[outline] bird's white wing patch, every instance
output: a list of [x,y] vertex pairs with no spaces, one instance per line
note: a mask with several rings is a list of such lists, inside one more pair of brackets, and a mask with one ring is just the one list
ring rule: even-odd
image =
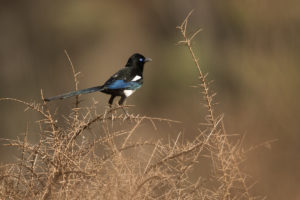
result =
[[136,81],[142,78],[141,76],[137,75],[130,81]]
[[134,90],[124,90],[124,93],[126,97],[128,97],[136,91]]

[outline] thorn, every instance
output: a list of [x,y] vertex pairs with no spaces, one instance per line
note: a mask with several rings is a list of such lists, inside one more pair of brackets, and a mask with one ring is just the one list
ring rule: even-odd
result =
[[190,40],[194,40],[192,39],[197,35],[199,35],[197,34],[203,30],[204,29],[200,28],[198,30],[194,32],[194,33],[190,38]]
[[180,41],[175,44],[177,45],[185,45],[189,42],[185,41]]

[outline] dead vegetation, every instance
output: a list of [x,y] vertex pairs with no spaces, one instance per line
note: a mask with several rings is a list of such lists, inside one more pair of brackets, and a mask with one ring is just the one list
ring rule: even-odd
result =
[[[121,114],[124,107],[118,107],[107,109],[102,113],[98,113],[93,104],[90,108],[81,108],[77,96],[74,108],[69,116],[65,117],[64,126],[59,125],[57,118],[44,101],[42,104],[26,102],[17,99],[7,98],[0,99],[13,101],[24,104],[28,109],[40,113],[41,118],[38,122],[40,129],[40,140],[36,143],[30,143],[26,137],[31,133],[26,132],[23,139],[5,140],[7,146],[18,148],[21,153],[18,162],[1,166],[0,179],[0,199],[7,199],[160,199],[224,199],[263,199],[262,197],[252,196],[251,189],[253,183],[241,169],[241,164],[245,160],[245,156],[241,141],[237,137],[226,133],[223,122],[223,115],[215,114],[214,95],[211,91],[206,76],[202,71],[200,65],[192,47],[192,41],[199,32],[199,30],[189,36],[187,32],[187,25],[191,12],[178,28],[184,39],[178,43],[187,47],[199,72],[199,88],[202,92],[207,112],[206,123],[198,127],[199,133],[191,142],[186,141],[180,133],[166,143],[161,140],[151,141],[137,141],[132,137],[143,123],[149,123],[153,125],[153,129],[157,128],[157,123],[167,123],[171,125],[179,122],[174,120],[135,115],[128,116]],[[201,170],[199,163],[199,158],[205,158],[211,170],[205,177],[196,172]],[[72,64],[76,90],[78,88],[77,74]],[[95,126],[99,127],[96,132],[90,133]]]

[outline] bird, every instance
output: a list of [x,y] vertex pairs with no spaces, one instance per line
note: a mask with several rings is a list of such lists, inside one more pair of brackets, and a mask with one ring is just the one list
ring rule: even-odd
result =
[[138,53],[136,53],[130,56],[125,66],[113,75],[102,85],[85,89],[70,92],[55,96],[48,98],[44,98],[44,101],[50,101],[58,99],[64,99],[78,95],[91,93],[96,92],[101,92],[106,94],[111,95],[108,102],[110,107],[111,107],[116,96],[120,96],[121,97],[118,103],[120,106],[124,103],[125,99],[134,93],[138,89],[142,86],[143,82],[143,77],[144,63],[148,62],[153,60]]

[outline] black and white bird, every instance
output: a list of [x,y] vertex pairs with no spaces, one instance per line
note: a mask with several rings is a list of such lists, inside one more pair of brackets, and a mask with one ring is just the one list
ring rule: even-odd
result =
[[57,99],[64,99],[82,94],[85,94],[99,91],[110,95],[109,104],[111,106],[115,97],[120,96],[121,97],[118,103],[119,105],[123,104],[125,99],[131,95],[138,89],[142,86],[143,82],[143,74],[144,64],[147,62],[152,61],[152,59],[144,57],[143,55],[136,53],[129,58],[125,67],[121,69],[116,73],[109,78],[103,85],[75,91],[44,99],[45,101],[49,101]]

